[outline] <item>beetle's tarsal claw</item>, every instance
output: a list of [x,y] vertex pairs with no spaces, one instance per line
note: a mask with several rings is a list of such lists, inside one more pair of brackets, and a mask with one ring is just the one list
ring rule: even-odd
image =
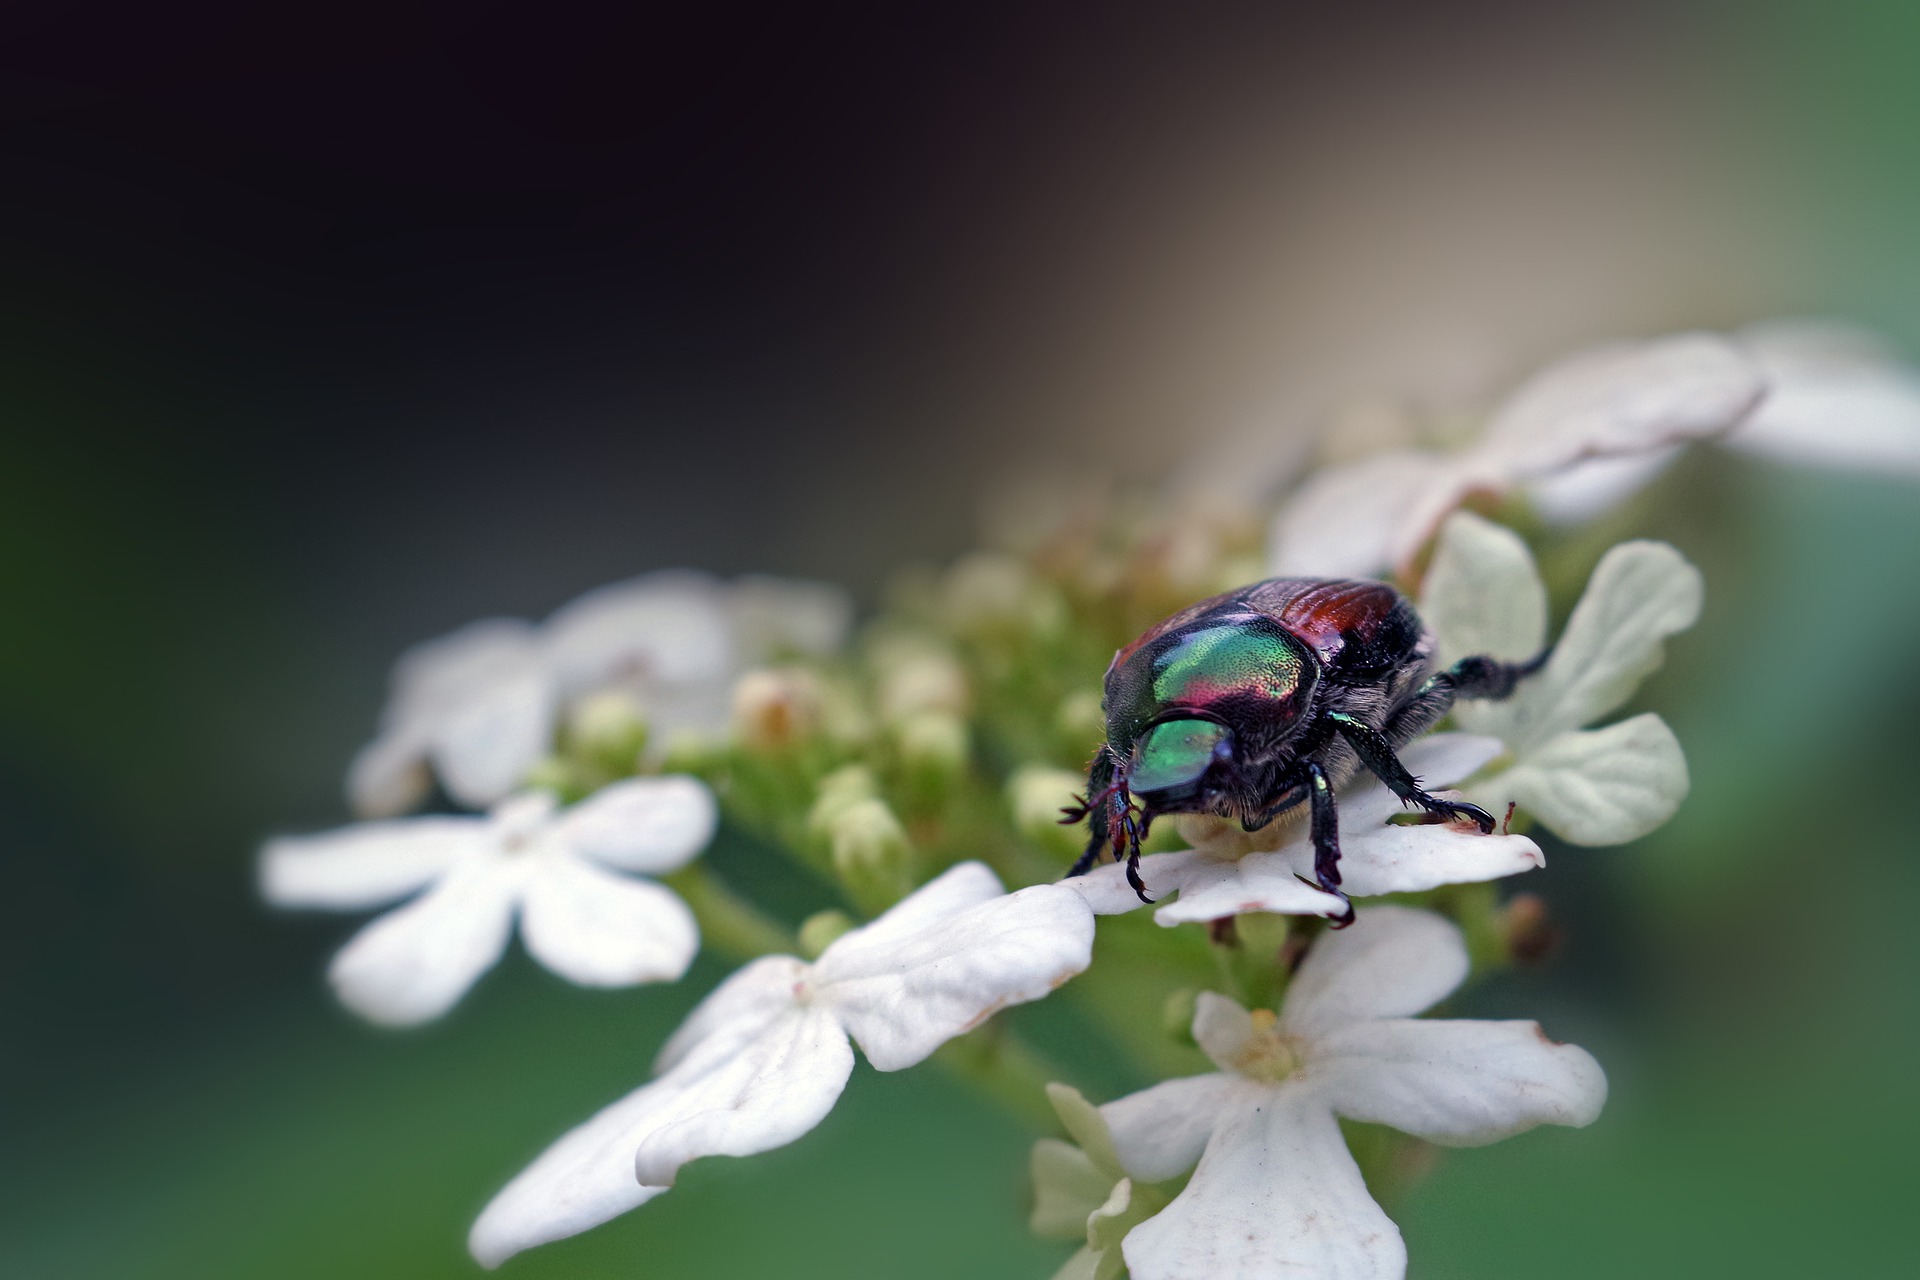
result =
[[1126,874],[1128,882],[1142,903],[1150,905],[1156,900],[1148,896],[1142,879],[1139,873],[1139,856],[1137,847],[1127,860]]

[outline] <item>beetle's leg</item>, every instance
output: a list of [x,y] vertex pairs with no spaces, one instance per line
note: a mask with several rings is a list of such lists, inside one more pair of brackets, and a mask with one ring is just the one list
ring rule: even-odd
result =
[[1249,832],[1259,831],[1269,825],[1282,814],[1295,807],[1308,798],[1310,785],[1307,781],[1295,781],[1285,785],[1279,796],[1262,811],[1252,817],[1242,820],[1243,829]]
[[1355,751],[1362,763],[1404,801],[1445,818],[1463,817],[1473,820],[1484,834],[1491,834],[1495,826],[1494,818],[1484,810],[1469,803],[1438,798],[1425,791],[1397,757],[1388,738],[1365,722],[1341,712],[1328,712],[1327,717]]
[[1332,918],[1332,927],[1343,928],[1353,923],[1355,917],[1353,905],[1340,887],[1338,821],[1333,791],[1325,772],[1316,761],[1309,760],[1304,763],[1310,799],[1310,836],[1314,849],[1314,870],[1318,888],[1341,899],[1347,906],[1343,916]]
[[1390,742],[1403,744],[1429,729],[1446,715],[1457,698],[1500,700],[1512,695],[1518,681],[1542,668],[1553,651],[1549,648],[1524,663],[1507,663],[1485,656],[1472,656],[1462,659],[1447,671],[1434,674],[1424,682],[1410,700],[1397,710],[1387,723],[1385,735]]
[[[1141,902],[1150,904],[1155,900],[1148,896],[1139,869],[1141,855],[1140,848],[1143,837],[1143,831],[1134,818],[1131,807],[1122,812],[1121,825],[1125,833],[1126,849],[1126,879]],[[1116,841],[1116,858],[1121,852]]]
[[1111,751],[1103,745],[1096,753],[1089,770],[1088,789],[1085,803],[1065,810],[1064,823],[1073,824],[1085,816],[1089,825],[1089,841],[1084,851],[1065,875],[1071,877],[1083,874],[1091,868],[1109,842],[1111,836],[1109,803],[1115,784],[1115,767]]

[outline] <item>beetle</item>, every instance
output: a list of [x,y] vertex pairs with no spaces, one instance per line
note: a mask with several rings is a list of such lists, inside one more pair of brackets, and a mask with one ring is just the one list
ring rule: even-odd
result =
[[[1458,698],[1503,698],[1544,663],[1552,650],[1519,664],[1473,655],[1440,672],[1433,670],[1434,638],[1408,600],[1386,582],[1278,577],[1200,601],[1162,621],[1116,653],[1105,675],[1103,706],[1108,736],[1091,759],[1087,795],[1065,811],[1064,823],[1089,822],[1090,843],[1067,875],[1083,875],[1109,846],[1141,901],[1150,901],[1138,871],[1141,846],[1155,817],[1165,814],[1206,813],[1236,819],[1251,833],[1306,802],[1317,887],[1342,899],[1335,795],[1363,765],[1403,800],[1439,820],[1470,819],[1484,835],[1494,831],[1494,818],[1475,804],[1431,796],[1397,758],[1396,750],[1438,722]],[[1352,904],[1336,924],[1352,923]]]

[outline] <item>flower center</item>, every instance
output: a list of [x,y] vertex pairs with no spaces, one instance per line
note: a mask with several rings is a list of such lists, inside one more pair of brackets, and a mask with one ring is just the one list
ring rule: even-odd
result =
[[1254,1032],[1230,1058],[1228,1063],[1237,1073],[1254,1080],[1276,1083],[1293,1074],[1303,1062],[1299,1044],[1294,1038],[1279,1032],[1276,1013],[1267,1009],[1256,1009],[1250,1012]]

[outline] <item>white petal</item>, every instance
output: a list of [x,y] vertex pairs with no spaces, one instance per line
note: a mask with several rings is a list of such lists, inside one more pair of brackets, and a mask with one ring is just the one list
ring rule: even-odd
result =
[[1522,756],[1551,737],[1590,723],[1621,705],[1663,660],[1663,639],[1692,625],[1699,615],[1703,590],[1700,572],[1670,545],[1637,540],[1617,545],[1602,558],[1543,671],[1523,681],[1513,699],[1481,708],[1473,718],[1473,728],[1498,734]]
[[1283,1275],[1328,1280],[1400,1280],[1407,1262],[1399,1231],[1369,1195],[1330,1110],[1308,1090],[1283,1086],[1265,1090],[1265,1102],[1246,1106],[1217,1129],[1190,1182],[1168,1208],[1134,1229],[1126,1238],[1122,1250],[1133,1280],[1266,1280]]
[[1272,526],[1269,543],[1269,573],[1280,576],[1371,577],[1392,566],[1404,538],[1409,511],[1424,506],[1435,487],[1452,492],[1447,461],[1439,455],[1408,451],[1384,454],[1345,465],[1324,469],[1307,481],[1284,505]]
[[788,650],[814,655],[830,655],[845,642],[853,614],[853,599],[845,589],[829,583],[749,574],[732,583],[730,601],[742,662],[761,662]]
[[431,1020],[446,1012],[500,958],[510,934],[518,890],[519,866],[503,858],[470,859],[452,870],[429,892],[367,925],[336,955],[328,972],[341,1002],[370,1020],[387,1025],[405,1025]]
[[1347,903],[1297,879],[1295,863],[1284,853],[1253,853],[1231,862],[1200,860],[1193,863],[1181,881],[1179,899],[1154,911],[1156,923],[1169,927],[1182,923],[1208,921],[1249,912],[1341,916],[1347,909]]
[[531,666],[503,676],[495,683],[447,713],[433,733],[431,754],[436,770],[450,795],[468,805],[489,805],[514,791],[550,746],[556,707],[551,681],[544,667]]
[[1450,732],[1430,734],[1417,740],[1400,751],[1401,762],[1427,787],[1436,788],[1451,786],[1467,778],[1501,754],[1505,747],[1497,738],[1467,733]]
[[1798,321],[1755,326],[1742,334],[1769,377],[1772,389],[1758,411],[1727,440],[1734,447],[1791,463],[1831,466],[1920,477],[1920,373],[1898,361],[1872,333],[1831,322]]
[[1376,1018],[1410,1016],[1423,1011],[1458,987],[1470,969],[1464,938],[1457,926],[1432,912],[1384,904],[1360,910],[1355,924],[1344,930],[1323,934],[1314,944],[1289,985],[1281,1015],[1281,1027],[1288,1033],[1311,1037],[1335,1027]]
[[698,929],[691,911],[679,897],[659,885],[606,871],[562,849],[543,850],[527,878],[523,893],[522,936],[530,952],[549,969],[579,985],[610,987],[678,979],[684,974],[698,947]]
[[669,1110],[679,1092],[676,1082],[660,1081],[647,1085],[609,1106],[556,1141],[490,1201],[472,1227],[467,1245],[474,1258],[490,1270],[521,1250],[583,1232],[664,1193],[666,1187],[643,1187],[634,1175],[633,1156],[641,1140],[659,1125],[661,1115]]
[[446,635],[413,646],[399,657],[392,676],[392,701],[386,711],[389,725],[417,719],[435,720],[449,709],[467,702],[502,679],[539,665],[539,648],[533,626],[520,619],[495,618],[476,621]]
[[1093,914],[1078,893],[1056,885],[1038,885],[938,919],[917,932],[876,945],[870,937],[848,948],[849,934],[828,948],[812,969],[817,1001],[830,1006],[876,1068],[887,1072],[916,1064],[946,1041],[973,1028],[1002,1007],[1041,998],[1089,965],[1094,931]]
[[277,906],[352,909],[383,905],[421,889],[462,860],[483,853],[491,847],[485,819],[468,817],[423,817],[414,819],[361,823],[321,834],[273,839],[263,849],[260,866],[261,892],[267,901]]
[[432,778],[427,765],[427,741],[411,727],[385,731],[357,753],[349,767],[346,791],[354,812],[365,818],[383,818],[402,814],[424,802],[431,789]]
[[554,613],[543,626],[546,650],[565,697],[633,679],[670,685],[712,682],[723,683],[736,664],[732,620],[721,584],[709,575],[690,571],[662,571],[601,587],[585,594]]
[[836,1103],[852,1071],[853,1055],[845,1032],[828,1009],[794,1008],[764,1028],[757,1037],[725,1055],[708,1054],[704,1045],[675,1069],[670,1078],[684,1085],[664,1123],[640,1141],[633,1172],[642,1185],[672,1185],[685,1162],[710,1155],[750,1155],[788,1144],[816,1127]]
[[700,1002],[661,1049],[654,1063],[655,1074],[665,1074],[687,1060],[696,1050],[713,1042],[705,1052],[724,1054],[759,1035],[763,1029],[795,1007],[808,967],[795,957],[776,955],[759,958],[743,966]]
[[1511,799],[1569,843],[1592,846],[1612,845],[1638,839],[1661,826],[1675,813],[1689,790],[1689,776],[1684,753],[1672,730],[1654,713],[1646,713],[1602,729],[1565,733],[1551,739],[1505,771],[1471,789],[1483,803],[1502,806]]
[[1653,340],[1592,350],[1553,365],[1525,383],[1497,413],[1466,462],[1477,473],[1519,480],[1547,475],[1587,458],[1632,455],[1724,432],[1751,411],[1765,393],[1765,380],[1756,364],[1739,345],[1713,334],[1684,333]]
[[700,853],[711,840],[717,823],[717,807],[710,790],[696,778],[682,775],[629,779],[604,788],[562,814],[553,827],[556,838],[578,852],[624,870],[659,876],[680,868]]
[[1193,1167],[1222,1117],[1242,1100],[1253,1106],[1262,1087],[1233,1074],[1212,1073],[1166,1081],[1102,1106],[1099,1113],[1108,1126],[1122,1164],[1130,1175],[1145,1182],[1161,1182],[1177,1177]]
[[1198,1046],[1222,1072],[1231,1072],[1254,1035],[1252,1014],[1234,1000],[1210,991],[1202,991],[1197,998],[1192,1033]]
[[1590,459],[1574,464],[1567,469],[1529,482],[1524,488],[1534,511],[1548,523],[1562,528],[1578,526],[1620,507],[1663,474],[1684,451],[1684,446],[1676,445],[1639,454]]
[[1546,1122],[1581,1127],[1597,1118],[1606,1097],[1606,1079],[1597,1062],[1581,1048],[1549,1041],[1536,1023],[1392,1019],[1342,1027],[1316,1040],[1308,1070],[1323,1086],[1335,1110],[1353,1119],[1384,1124],[1446,1146],[1485,1144]]
[[832,958],[864,952],[883,954],[901,939],[911,937],[934,923],[1005,895],[1005,889],[996,875],[983,863],[971,861],[958,864],[918,889],[870,923],[841,936],[819,957],[822,964]]
[[1546,644],[1547,595],[1525,543],[1513,532],[1469,512],[1455,512],[1442,527],[1421,597],[1420,615],[1437,636],[1436,666],[1445,669],[1467,655],[1488,655],[1513,662],[1535,657]]
[[[1384,894],[1421,892],[1449,884],[1475,883],[1527,872],[1545,865],[1539,846],[1525,836],[1489,834],[1449,824],[1388,825],[1361,839],[1343,840],[1342,887],[1352,897],[1370,897]],[[1302,846],[1292,850],[1291,867],[1303,874],[1311,874],[1312,850]]]
[[[1095,915],[1124,914],[1145,905],[1125,878],[1125,866],[1121,863],[1107,863],[1080,876],[1065,878],[1058,883],[1082,895]],[[1179,890],[1196,866],[1208,860],[1194,849],[1146,855],[1140,862],[1139,871],[1150,898],[1156,901]]]

